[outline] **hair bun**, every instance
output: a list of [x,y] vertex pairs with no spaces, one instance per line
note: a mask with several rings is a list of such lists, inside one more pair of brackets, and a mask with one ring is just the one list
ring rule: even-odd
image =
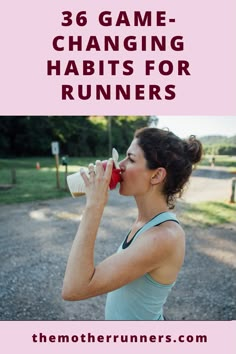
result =
[[185,142],[186,142],[186,153],[190,162],[193,164],[194,164],[198,163],[201,159],[203,148],[202,149],[202,144],[198,139],[197,140],[195,135],[191,135]]

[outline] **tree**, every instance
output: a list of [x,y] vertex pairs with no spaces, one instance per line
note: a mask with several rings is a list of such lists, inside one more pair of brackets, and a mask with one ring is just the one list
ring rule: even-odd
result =
[[0,117],[0,127],[2,134],[0,142],[0,154],[2,157],[9,156],[47,156],[51,154],[51,141],[58,141],[60,145],[60,153],[64,155],[75,156],[108,156],[108,148],[115,147],[121,152],[124,153],[133,137],[134,131],[139,128],[148,125],[149,116],[124,116],[100,117],[96,116],[92,117],[84,116],[37,116],[9,117]]

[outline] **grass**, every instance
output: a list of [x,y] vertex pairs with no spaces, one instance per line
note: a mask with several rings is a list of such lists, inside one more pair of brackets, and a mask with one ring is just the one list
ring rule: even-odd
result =
[[[232,172],[236,171],[236,156],[220,155],[216,155],[215,158],[215,166],[219,166],[228,167],[231,171]],[[207,166],[208,166],[212,163],[211,162],[212,155],[205,155],[203,159],[202,160],[200,165]]]
[[202,203],[190,204],[186,205],[183,210],[181,214],[181,218],[184,223],[190,224],[195,224],[199,226],[207,227],[211,226],[215,226],[226,223],[236,222],[236,204],[232,204],[223,202],[200,202]]
[[[0,159],[0,185],[8,185],[12,183],[11,170],[14,168],[16,172],[16,184],[12,184],[12,188],[4,190],[0,188],[0,204],[7,204],[44,200],[69,196],[69,192],[66,188],[65,177],[65,166],[60,165],[59,170],[60,189],[57,188],[55,160],[54,158],[19,158],[17,159]],[[90,162],[94,162],[94,158],[91,157],[87,158],[71,158],[69,161],[68,174],[78,171],[81,166],[87,166]],[[36,162],[39,162],[41,167],[38,171],[36,168]]]
[[[27,158],[4,159],[0,159],[0,185],[8,185],[12,183],[11,174],[11,170],[15,168],[16,174],[16,183],[11,189],[3,190],[0,187],[0,204],[6,204],[17,203],[40,200],[44,200],[69,196],[69,192],[65,188],[65,167],[61,165],[59,170],[60,176],[60,189],[57,188],[56,183],[56,175],[55,160],[53,156],[48,158],[35,157]],[[90,157],[85,157],[81,158],[69,158],[68,174],[75,172],[82,166],[86,166],[99,158]],[[236,157],[222,156],[216,156],[216,165],[227,166],[230,172],[236,172]],[[209,157],[206,156],[202,161],[202,165],[209,165]],[[36,163],[39,162],[41,167],[38,171],[36,168]],[[102,160],[106,158],[103,157],[98,157]],[[120,156],[120,161],[123,157],[125,156]]]

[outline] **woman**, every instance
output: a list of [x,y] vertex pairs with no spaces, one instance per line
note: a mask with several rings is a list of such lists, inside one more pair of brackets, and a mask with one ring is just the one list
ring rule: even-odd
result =
[[99,226],[108,197],[108,187],[111,176],[113,161],[109,160],[105,172],[100,161],[96,161],[96,175],[93,165],[89,165],[89,178],[82,170],[81,174],[86,186],[86,204],[83,217],[73,243],[69,257],[64,280],[62,295],[65,300],[80,300],[103,294],[108,292],[105,314],[106,320],[163,320],[163,306],[171,289],[174,285],[184,260],[185,248],[185,237],[184,232],[174,214],[168,210],[173,208],[176,196],[181,195],[182,191],[192,172],[192,165],[200,161],[202,153],[201,143],[192,136],[187,140],[182,140],[169,131],[153,128],[144,128],[137,131],[124,159],[120,163],[121,174],[120,195],[134,196],[138,211],[137,218],[124,241],[116,253],[107,258],[96,266],[94,264],[94,245]]

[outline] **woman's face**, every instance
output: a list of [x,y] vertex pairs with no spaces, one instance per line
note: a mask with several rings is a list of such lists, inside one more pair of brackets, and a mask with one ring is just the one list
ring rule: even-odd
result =
[[120,194],[130,196],[137,196],[145,194],[151,187],[151,179],[154,171],[148,169],[146,165],[146,160],[143,151],[137,142],[137,139],[134,139],[131,144],[127,151],[126,158],[120,162],[121,173]]

